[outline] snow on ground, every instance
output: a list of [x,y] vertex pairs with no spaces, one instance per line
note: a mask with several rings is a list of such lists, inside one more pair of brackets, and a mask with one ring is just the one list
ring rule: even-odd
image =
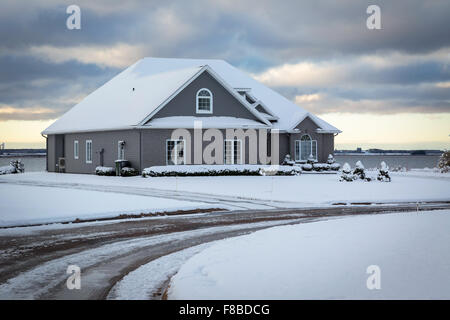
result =
[[153,296],[164,282],[177,272],[184,262],[195,254],[212,245],[212,243],[206,243],[200,245],[188,248],[162,257],[142,266],[128,274],[113,287],[108,295],[107,299],[114,300],[146,300]]
[[[383,214],[367,216],[356,216],[333,220],[273,228],[256,232],[252,234],[220,241],[189,259],[172,279],[169,291],[169,299],[438,299],[450,299],[450,210],[415,213]],[[367,288],[367,279],[373,274],[367,274],[367,268],[373,264],[380,268],[380,290]]]
[[180,209],[191,209],[211,207],[203,203],[125,194],[55,188],[29,186],[0,183],[0,226],[4,226],[71,221],[77,218],[84,219],[92,218],[113,217],[123,214],[160,212],[165,211],[174,211]]
[[112,186],[150,188],[182,192],[182,191],[204,193],[224,196],[232,196],[247,199],[256,199],[273,200],[286,202],[295,202],[297,206],[324,205],[339,202],[391,202],[427,200],[450,200],[450,175],[441,175],[439,179],[435,178],[436,174],[415,176],[415,172],[398,174],[394,173],[392,181],[388,183],[375,181],[369,182],[358,181],[350,182],[339,182],[339,174],[305,174],[298,176],[230,176],[208,177],[159,177],[155,178],[129,177],[109,177],[90,175],[64,174],[40,172],[0,176],[0,182],[16,181],[31,182],[50,185],[54,183],[75,184],[84,184],[100,186]]
[[[243,230],[260,227],[269,227],[280,223],[280,221],[269,221],[263,222],[236,225],[213,227],[154,236],[118,241],[51,260],[19,274],[0,285],[0,299],[37,299],[48,293],[51,289],[67,279],[66,271],[68,265],[76,264],[84,271],[83,281],[89,283],[89,275],[85,275],[89,268],[97,264],[142,248],[170,243],[175,246],[185,242],[187,240],[220,232],[228,231]],[[142,278],[143,282],[149,280],[154,284],[160,285],[167,280],[166,271],[159,269],[157,274],[149,275],[149,278]],[[130,284],[122,286],[121,297],[125,296],[125,290]],[[94,274],[96,281],[101,282],[99,278],[103,274]],[[281,223],[289,224],[295,221],[294,220],[286,220]],[[150,289],[150,284],[145,287]],[[127,292],[132,296],[135,294]],[[154,280],[159,278],[159,282]],[[81,290],[83,290],[83,284]]]

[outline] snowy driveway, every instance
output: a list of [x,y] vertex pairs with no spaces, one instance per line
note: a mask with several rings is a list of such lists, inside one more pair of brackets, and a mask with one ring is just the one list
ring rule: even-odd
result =
[[[130,289],[130,279],[124,287],[119,281],[125,276],[136,269],[153,261],[162,267],[153,268],[150,283],[142,281],[132,281],[148,299],[160,298],[170,277],[176,272],[180,262],[194,254],[195,248],[176,257],[170,254],[214,241],[245,234],[258,230],[279,225],[314,222],[325,219],[334,219],[356,214],[369,214],[388,211],[410,211],[415,209],[414,203],[394,206],[338,206],[323,208],[252,210],[181,216],[173,216],[65,225],[56,225],[6,229],[0,230],[0,298],[17,299],[95,299],[114,298],[134,298],[129,292],[137,292],[134,287]],[[66,270],[68,266],[75,264],[81,268],[82,280],[82,290],[68,290],[66,286],[67,275]],[[423,204],[423,209],[430,208],[437,209],[450,207],[445,204]]]

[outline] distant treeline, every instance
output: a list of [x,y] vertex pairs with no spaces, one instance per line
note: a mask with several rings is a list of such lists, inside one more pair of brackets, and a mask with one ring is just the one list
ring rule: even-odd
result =
[[0,155],[21,154],[44,154],[46,153],[46,149],[0,149]]
[[363,153],[384,154],[396,154],[415,155],[439,155],[443,153],[443,151],[441,150],[392,150],[376,149],[372,149],[364,150],[359,149],[355,150],[335,150],[335,154],[346,153]]

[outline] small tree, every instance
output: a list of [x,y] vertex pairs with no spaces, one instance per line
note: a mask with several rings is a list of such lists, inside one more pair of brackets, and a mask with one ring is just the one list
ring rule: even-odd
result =
[[385,162],[383,160],[380,165],[380,168],[378,172],[377,180],[384,182],[390,182],[391,180],[391,178],[389,174],[389,168]]
[[342,169],[341,178],[340,176],[340,181],[346,181],[350,182],[354,180],[355,178],[355,177],[352,173],[352,171],[350,165],[347,163],[345,163]]
[[285,154],[287,155],[285,156],[283,161],[283,165],[292,165],[290,166],[294,165],[295,162],[293,161],[292,160],[290,155],[289,154]]
[[329,154],[328,156],[327,163],[331,165],[331,164],[335,163],[335,160],[332,154]]
[[312,154],[310,154],[307,159],[307,163],[312,164],[316,162],[316,161]]
[[450,171],[450,151],[448,150],[444,152],[443,153],[440,157],[438,163],[438,167],[442,173],[445,173]]

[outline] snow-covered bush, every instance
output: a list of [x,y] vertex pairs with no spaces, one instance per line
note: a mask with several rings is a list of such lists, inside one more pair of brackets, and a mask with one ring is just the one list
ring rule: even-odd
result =
[[346,162],[343,166],[341,175],[340,180],[341,181],[346,181],[350,182],[354,180],[355,178],[355,177],[352,172],[352,170],[349,164],[347,163]]
[[285,165],[289,165],[291,166],[295,164],[295,161],[292,160],[290,155],[288,153],[284,158],[283,163],[281,164]]
[[7,174],[17,173],[16,172],[16,168],[11,165],[7,165],[9,166],[4,166],[0,167],[0,175]]
[[326,163],[313,163],[312,166],[314,170],[314,171],[318,171],[318,172],[322,171],[326,171],[330,170],[331,167],[330,164]]
[[404,172],[408,171],[406,167],[400,165],[392,168],[391,167],[391,171],[394,172]]
[[307,171],[312,171],[313,167],[313,165],[308,163],[307,163],[305,164],[304,164],[301,166],[302,170]]
[[307,159],[307,163],[312,164],[317,162],[315,158],[314,158],[312,154],[310,154]]
[[355,178],[367,181],[371,181],[371,178],[366,175],[365,168],[361,161],[357,161],[355,165],[356,166],[353,172],[353,174],[355,177]]
[[8,166],[4,166],[0,167],[0,175],[7,174],[22,173],[25,171],[24,166],[24,164],[19,160],[12,160]]
[[335,163],[335,160],[332,154],[329,154],[328,156],[327,163],[330,164],[330,165]]
[[391,180],[391,178],[389,174],[389,168],[385,162],[383,160],[380,165],[380,168],[378,172],[377,180],[384,182],[390,182]]
[[155,166],[143,169],[142,177],[182,176],[225,176],[248,175],[254,175],[254,176],[271,174],[280,175],[298,175],[301,173],[301,169],[297,166],[282,166],[274,167],[266,165],[175,165],[171,166]]
[[95,170],[96,175],[105,176],[115,176],[115,169],[112,167],[97,166]]
[[450,151],[448,150],[444,152],[443,153],[440,157],[438,162],[438,166],[439,170],[443,173],[446,173],[450,171]]
[[340,169],[340,164],[335,162],[331,164],[330,165],[330,170],[337,171]]
[[136,176],[139,175],[139,171],[137,169],[129,167],[125,167],[121,169],[121,176],[126,177],[132,176]]

